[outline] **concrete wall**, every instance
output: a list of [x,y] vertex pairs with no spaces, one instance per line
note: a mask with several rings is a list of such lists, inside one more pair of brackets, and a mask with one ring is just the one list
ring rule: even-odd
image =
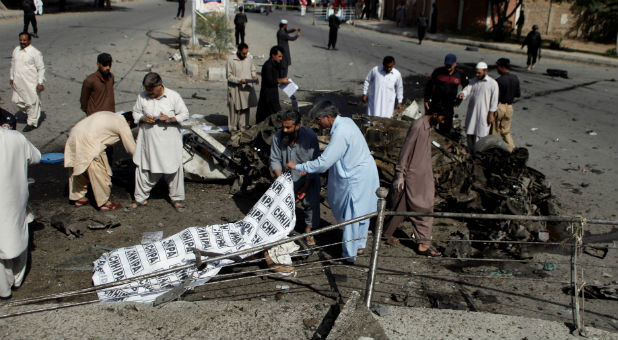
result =
[[551,38],[556,38],[565,36],[572,28],[576,21],[570,10],[570,4],[566,3],[556,3],[556,1],[544,0],[524,0],[525,18],[525,22],[522,31],[522,35],[527,34],[531,29],[533,24],[538,24],[540,32],[544,39]]

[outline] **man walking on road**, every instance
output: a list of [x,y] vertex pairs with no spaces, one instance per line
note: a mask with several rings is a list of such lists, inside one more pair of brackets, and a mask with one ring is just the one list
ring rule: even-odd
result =
[[427,20],[423,13],[421,13],[417,20],[417,28],[418,44],[421,45],[424,38],[426,34],[427,26]]
[[239,7],[239,13],[236,14],[234,18],[235,32],[235,36],[236,46],[237,46],[241,43],[245,44],[245,28],[248,21],[247,17],[245,13],[243,13],[243,7]]
[[467,112],[466,121],[467,147],[469,152],[473,154],[475,144],[479,139],[488,135],[490,131],[490,125],[494,124],[495,118],[494,114],[497,110],[499,90],[497,82],[488,75],[488,68],[486,62],[479,62],[476,66],[476,78],[471,81],[469,85],[464,88],[459,95],[459,99],[463,99],[470,98]]
[[424,100],[424,105],[426,110],[426,114],[431,115],[438,123],[438,131],[445,135],[449,135],[453,126],[454,110],[454,106],[459,105],[457,97],[460,84],[462,89],[468,85],[468,77],[457,67],[457,57],[453,54],[447,54],[444,61],[444,66],[435,69],[432,73],[425,87]]
[[[395,168],[396,172],[388,200],[391,209],[400,212],[433,212],[435,190],[432,169],[431,138],[430,114],[416,120],[410,127],[399,155],[399,160]],[[423,216],[412,216],[414,235],[418,245],[417,252],[422,255],[431,256],[441,256],[441,253],[431,246],[433,217]],[[392,237],[395,231],[404,220],[404,216],[392,216],[386,225],[384,235],[388,244],[395,245],[399,243],[399,239]]]
[[534,24],[531,32],[529,32],[522,44],[521,48],[523,49],[524,46],[527,46],[527,59],[528,71],[533,69],[537,61],[537,55],[540,60],[540,48],[542,43],[542,39],[540,34],[538,31],[538,25]]
[[178,20],[183,18],[185,13],[185,8],[186,0],[178,0],[178,8],[176,18]]
[[[376,191],[379,186],[379,179],[376,165],[365,139],[362,133],[352,119],[338,115],[336,109],[332,108],[318,112],[316,119],[321,128],[330,129],[330,141],[323,153],[314,160],[298,164],[290,160],[286,166],[291,169],[312,174],[322,173],[328,170],[328,200],[337,222],[340,223],[377,211],[377,200]],[[370,220],[368,219],[345,226],[343,234],[343,248],[342,257],[349,263],[355,263],[357,255],[362,255],[366,246],[368,231]]]
[[512,105],[515,98],[520,98],[520,83],[518,77],[510,72],[510,60],[506,58],[499,58],[496,63],[498,72],[501,76],[496,79],[499,89],[499,102],[494,123],[491,130],[492,135],[501,136],[507,145],[511,153],[515,147],[510,130],[513,116],[513,109]]
[[261,71],[262,80],[259,100],[256,115],[256,123],[259,123],[271,115],[280,111],[281,107],[279,101],[279,84],[285,84],[289,83],[288,79],[280,76],[281,72],[281,66],[284,50],[279,46],[273,46],[270,51],[270,58],[263,65]]
[[252,59],[248,52],[249,48],[245,43],[240,43],[236,54],[230,57],[227,62],[226,68],[226,72],[228,83],[228,106],[229,110],[228,123],[228,128],[230,132],[237,130],[243,130],[250,126],[250,109],[251,105],[255,106],[255,103],[250,103],[251,98],[255,98],[255,92],[252,83],[257,83],[258,80],[255,67],[253,64]]
[[[283,58],[281,61],[281,71],[280,78],[287,78],[288,68],[291,64],[291,57],[290,50],[288,42],[296,40],[300,36],[301,30],[298,26],[294,29],[288,29],[288,21],[284,19],[280,20],[279,29],[276,35],[277,41],[277,45],[283,49]],[[295,32],[297,33],[294,36],[289,34]]]
[[[270,158],[270,167],[277,177],[281,175],[286,165],[290,161],[297,163],[303,163],[316,159],[319,155],[319,148],[317,136],[313,130],[307,127],[301,125],[301,114],[291,110],[280,113],[281,129],[276,132],[272,140]],[[294,183],[294,191],[303,208],[304,212],[305,232],[309,232],[315,227],[319,227],[320,223],[320,180],[319,175],[315,174],[302,175],[296,170],[292,170],[292,179]],[[313,236],[306,237],[307,244],[311,246],[316,244]]]
[[93,193],[97,207],[103,211],[115,210],[121,207],[119,204],[113,203],[110,199],[112,183],[111,179],[112,170],[105,152],[106,148],[111,148],[117,141],[122,141],[125,150],[133,156],[136,146],[130,127],[132,116],[128,112],[125,117],[114,112],[104,111],[99,111],[79,121],[71,130],[65,146],[65,167],[70,168],[69,183],[69,200],[73,201],[76,208],[90,203],[86,196],[89,183]]
[[29,24],[32,23],[33,31],[33,37],[38,38],[38,30],[36,18],[36,13],[35,13],[37,9],[34,0],[23,0],[22,4],[24,15],[23,21],[24,23],[23,32],[28,32]]
[[81,110],[89,116],[96,112],[105,111],[115,112],[114,83],[114,76],[111,72],[112,60],[112,56],[107,53],[102,53],[97,56],[97,71],[86,78],[83,83],[80,98]]
[[28,165],[39,163],[41,156],[40,151],[21,134],[14,130],[16,125],[15,117],[7,112],[0,112],[0,144],[2,148],[0,155],[0,180],[0,206],[2,206],[2,214],[0,214],[0,250],[0,298],[6,299],[11,297],[13,287],[19,289],[25,276],[28,259],[28,244],[29,234],[28,225],[33,219],[32,215],[27,212],[27,205],[29,196],[28,183]]
[[367,104],[367,115],[389,118],[393,116],[395,104],[395,100],[397,100],[396,106],[398,110],[402,108],[403,96],[403,87],[402,78],[400,72],[394,68],[395,60],[391,55],[384,57],[382,66],[376,66],[370,71],[365,80],[363,86],[363,92],[362,101]]
[[336,46],[338,30],[341,24],[341,20],[337,15],[340,9],[336,8],[335,8],[333,14],[329,16],[329,32],[328,49],[330,49],[332,45],[333,50],[336,50]]
[[133,119],[139,126],[136,149],[133,160],[136,165],[135,201],[128,209],[134,209],[147,205],[147,200],[152,189],[162,177],[168,183],[170,202],[177,212],[184,212],[185,207],[183,202],[185,198],[182,156],[183,145],[179,124],[189,118],[189,112],[183,100],[177,92],[165,87],[159,74],[151,72],[145,75],[142,83],[145,89],[138,97],[133,109]]
[[43,61],[43,57],[40,51],[31,45],[31,38],[30,34],[26,32],[19,33],[19,41],[20,45],[13,50],[12,55],[10,71],[10,84],[13,89],[12,101],[23,111],[27,114],[27,124],[22,131],[28,132],[37,128],[39,122],[41,111],[41,106],[39,93],[45,90],[43,83],[45,79],[45,67]]

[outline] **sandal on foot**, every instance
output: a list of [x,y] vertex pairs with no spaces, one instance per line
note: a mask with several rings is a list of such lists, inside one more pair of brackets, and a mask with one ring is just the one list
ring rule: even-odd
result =
[[364,254],[364,249],[358,249],[357,252],[357,256],[360,256]]
[[147,206],[147,202],[149,201],[137,202],[139,201],[135,201],[125,208],[126,211],[133,211],[141,207],[143,207]]
[[397,238],[390,238],[386,239],[385,243],[391,246],[396,246],[400,245],[400,240]]
[[75,206],[78,207],[84,206],[89,204],[90,203],[88,198],[81,198],[83,199],[76,200],[74,203]]
[[122,207],[120,204],[109,202],[111,201],[109,201],[99,208],[99,210],[104,211],[109,211],[116,210]]
[[424,251],[421,251],[417,249],[417,254],[420,255],[430,257],[441,257],[442,255],[442,253],[432,246],[429,247],[429,248]]
[[180,213],[184,212],[186,207],[185,206],[183,202],[184,201],[172,201],[172,204],[176,211]]
[[305,238],[305,241],[308,246],[314,246],[316,245],[315,238],[313,236],[309,236]]

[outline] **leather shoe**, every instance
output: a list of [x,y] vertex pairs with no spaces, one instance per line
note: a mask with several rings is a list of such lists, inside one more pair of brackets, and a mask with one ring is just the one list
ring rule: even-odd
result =
[[24,132],[28,132],[33,130],[37,128],[37,127],[30,125],[26,125],[22,131]]

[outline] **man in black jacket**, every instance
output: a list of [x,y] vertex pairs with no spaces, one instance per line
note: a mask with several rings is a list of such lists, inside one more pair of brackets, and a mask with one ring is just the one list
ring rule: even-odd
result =
[[248,21],[247,17],[245,13],[243,13],[243,7],[239,7],[239,13],[236,14],[234,20],[235,30],[235,34],[236,46],[237,46],[241,43],[245,44],[245,28],[246,24]]
[[283,49],[279,46],[273,46],[270,51],[270,58],[263,65],[261,71],[262,80],[259,100],[256,115],[256,123],[259,123],[264,120],[272,114],[279,112],[281,108],[279,101],[279,84],[288,84],[288,79],[280,76],[280,69],[283,57]]
[[35,5],[33,0],[24,0],[22,4],[24,15],[23,22],[24,20],[24,26],[22,32],[28,32],[29,24],[32,23],[33,31],[33,37],[38,38],[38,31],[35,11],[36,9]]
[[446,135],[450,134],[453,125],[454,107],[460,102],[457,98],[458,92],[458,88],[461,84],[462,89],[468,85],[468,78],[460,69],[456,68],[457,64],[457,57],[453,54],[449,54],[445,57],[444,66],[435,69],[425,87],[424,104],[426,111],[426,115],[433,115],[433,120],[438,122],[438,131]]
[[335,8],[333,14],[329,16],[329,34],[328,49],[330,49],[332,45],[333,50],[336,50],[336,46],[338,30],[340,25],[342,21],[341,20],[337,15],[340,9],[336,8]]
[[538,31],[538,25],[534,24],[531,32],[529,32],[522,44],[521,48],[527,45],[528,46],[527,53],[527,60],[528,70],[531,70],[535,65],[537,61],[537,55],[540,60],[540,49],[542,41],[541,35]]

